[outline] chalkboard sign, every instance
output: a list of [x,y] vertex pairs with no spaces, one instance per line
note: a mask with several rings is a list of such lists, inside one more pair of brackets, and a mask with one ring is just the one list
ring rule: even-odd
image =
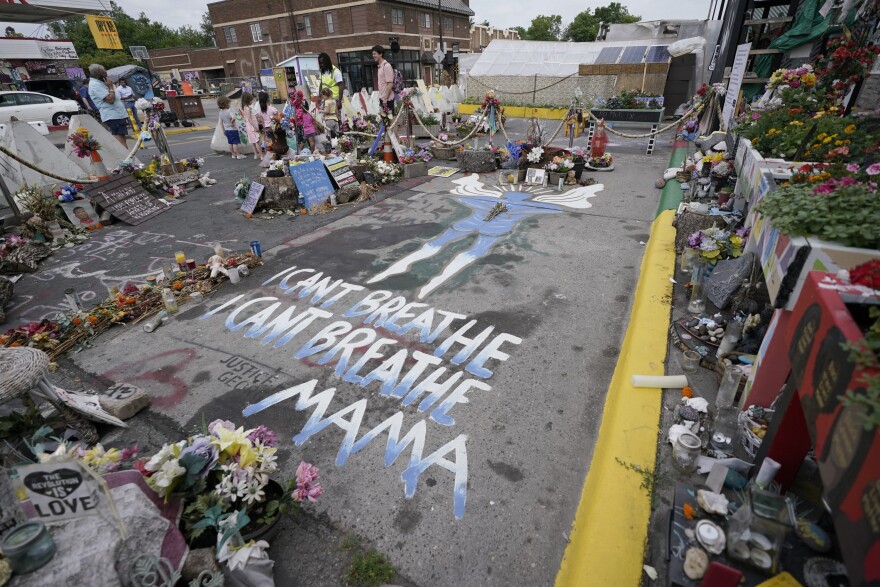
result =
[[351,184],[356,183],[356,178],[346,162],[340,157],[333,157],[335,158],[326,159],[324,163],[331,175],[334,182],[338,188]]
[[607,122],[629,122],[648,123],[653,124],[661,122],[664,111],[663,109],[648,110],[630,109],[621,110],[591,109],[591,113],[598,118],[602,118]]
[[250,185],[247,196],[240,209],[241,210],[248,214],[252,214],[265,188],[264,185],[254,181]]
[[312,162],[290,167],[290,172],[304,201],[304,208],[310,209],[325,202],[335,191],[323,162],[319,161]]
[[123,172],[108,179],[88,186],[87,192],[94,202],[105,209],[121,221],[131,225],[137,225],[155,216],[168,210],[169,206],[148,193],[134,176],[127,172]]

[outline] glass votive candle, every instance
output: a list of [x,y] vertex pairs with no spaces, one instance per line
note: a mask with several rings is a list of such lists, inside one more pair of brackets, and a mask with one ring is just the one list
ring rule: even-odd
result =
[[3,553],[8,561],[13,572],[20,575],[32,572],[42,567],[52,559],[56,551],[55,543],[44,524],[38,521],[33,521],[18,526],[8,531],[3,537],[2,546]]
[[701,359],[701,355],[695,351],[689,350],[683,352],[679,359],[679,363],[682,369],[686,373],[695,373],[699,366]]
[[186,257],[185,252],[179,251],[175,253],[175,260],[180,270],[183,270],[186,262]]
[[695,469],[698,456],[699,458],[701,447],[701,441],[695,434],[688,432],[684,432],[679,435],[673,448],[673,463],[676,469],[684,473],[691,473]]

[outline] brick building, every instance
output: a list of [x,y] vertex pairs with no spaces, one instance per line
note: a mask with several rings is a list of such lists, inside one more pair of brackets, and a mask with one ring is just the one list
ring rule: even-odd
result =
[[222,0],[208,5],[226,77],[256,77],[261,69],[267,69],[295,55],[313,54],[327,52],[349,80],[353,90],[375,87],[376,68],[369,49],[377,43],[389,49],[392,39],[397,39],[401,50],[396,53],[386,52],[386,58],[410,81],[424,79],[429,82],[435,78],[436,64],[431,55],[437,48],[442,26],[442,36],[449,51],[456,43],[460,52],[470,51],[470,32],[469,17],[474,15],[468,4],[469,0],[439,0],[442,11],[438,10],[438,2],[433,0],[356,0],[343,3],[333,0],[267,0],[263,2],[248,0]]
[[470,43],[471,51],[475,53],[482,52],[489,44],[493,40],[520,40],[519,33],[513,29],[504,29],[481,25],[473,25],[470,30]]

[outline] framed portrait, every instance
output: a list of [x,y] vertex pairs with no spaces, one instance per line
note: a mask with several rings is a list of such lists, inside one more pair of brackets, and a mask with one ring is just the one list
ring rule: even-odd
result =
[[70,202],[64,202],[60,203],[70,222],[76,226],[81,226],[87,229],[94,229],[100,225],[99,217],[95,210],[89,201],[85,200],[75,200]]
[[530,168],[527,170],[525,182],[528,185],[542,185],[544,184],[546,172],[542,169]]

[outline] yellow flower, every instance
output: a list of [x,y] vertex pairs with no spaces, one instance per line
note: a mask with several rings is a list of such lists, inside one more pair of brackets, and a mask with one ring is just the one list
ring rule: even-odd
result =
[[852,124],[849,125],[844,128],[844,133],[849,134],[850,134],[854,133],[857,129],[856,125]]
[[828,136],[826,132],[825,134],[824,132],[820,134],[817,137],[818,140],[821,140],[827,137]]
[[813,73],[807,73],[801,77],[802,83],[809,88],[815,87],[817,80],[816,75]]
[[99,443],[92,448],[85,452],[81,458],[83,463],[97,470],[101,469],[104,466],[121,461],[121,453],[118,449],[114,448],[105,451],[102,445]]
[[257,458],[257,454],[253,450],[250,445],[241,448],[239,452],[239,467],[244,468],[256,462]]
[[250,442],[247,437],[247,434],[242,427],[232,430],[217,426],[214,433],[217,438],[214,443],[221,452],[225,452],[230,456],[238,454],[241,449],[246,447],[250,447]]
[[728,238],[732,246],[736,248],[740,248],[742,245],[742,237],[741,237],[737,235],[732,235]]
[[827,144],[831,142],[833,137],[826,137],[823,141],[824,144]]

